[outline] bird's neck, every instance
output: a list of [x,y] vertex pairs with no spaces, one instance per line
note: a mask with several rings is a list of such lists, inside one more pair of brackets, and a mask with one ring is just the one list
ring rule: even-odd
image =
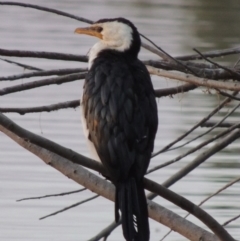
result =
[[[105,50],[115,51],[119,53],[127,54],[131,46],[130,47],[129,43],[120,42],[116,43],[116,42],[113,43],[109,42],[107,43],[103,41],[99,41],[92,47],[89,53],[88,69],[90,69],[92,65],[94,60],[98,57],[101,52]],[[136,57],[137,59],[137,55],[133,57]]]

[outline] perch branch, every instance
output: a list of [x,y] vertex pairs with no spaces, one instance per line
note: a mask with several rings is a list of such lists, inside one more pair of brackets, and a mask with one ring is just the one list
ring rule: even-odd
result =
[[[231,241],[235,241],[231,236],[217,221],[204,211],[188,200],[156,183],[148,179],[144,178],[144,186],[146,189],[159,195],[178,206],[187,211],[193,215],[198,218],[214,232],[218,236],[220,240],[224,241],[226,240]],[[22,128],[18,127],[18,130],[16,130],[16,124],[2,114],[0,114],[0,124],[3,126],[2,129],[6,135],[9,131],[4,128],[10,129],[12,132],[17,134],[17,136],[19,132],[22,136],[18,136],[20,137],[26,142],[30,144],[37,144],[38,136]],[[54,143],[42,137],[39,139],[45,139],[44,145],[39,145],[48,150],[50,149],[45,143]],[[26,133],[28,137],[30,137],[29,133],[37,138],[32,138],[35,142],[33,142],[28,138],[23,137]],[[69,177],[70,174],[77,174],[77,172],[72,170],[67,176]],[[52,161],[49,161],[48,164],[52,166],[54,165]],[[64,152],[64,151],[58,150],[54,153]],[[54,144],[59,146],[59,149],[63,149],[58,144]],[[70,177],[74,180],[75,175]],[[104,170],[101,164],[98,165]],[[80,184],[86,187],[87,186],[81,183]],[[97,194],[101,195],[100,193],[96,191]],[[93,191],[92,188],[88,188]],[[236,134],[240,134],[233,132]],[[151,210],[151,204],[150,207]]]
[[[81,166],[70,162],[66,159],[60,156],[34,144],[30,143],[27,139],[21,138],[5,128],[0,126],[0,130],[2,131],[12,139],[20,145],[34,154],[41,158],[45,163],[50,165],[65,175],[81,185],[98,194],[114,202],[114,194],[115,190],[113,185],[107,181],[97,176]],[[201,239],[208,241],[219,241],[219,239],[214,235],[205,230],[202,229],[192,223],[188,221],[183,219],[179,216],[167,209],[151,201],[148,201],[149,215],[152,218],[156,221],[161,223],[173,229],[185,237],[193,241],[198,241]],[[150,183],[151,188],[156,184]],[[231,237],[226,240],[232,241]]]

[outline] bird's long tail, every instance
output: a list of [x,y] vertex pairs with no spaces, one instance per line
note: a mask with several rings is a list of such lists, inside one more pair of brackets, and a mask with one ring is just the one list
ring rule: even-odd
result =
[[115,217],[117,223],[119,216],[119,208],[121,211],[123,232],[124,236],[127,241],[149,241],[149,230],[148,215],[147,204],[142,181],[138,182],[133,178],[132,178],[122,183],[118,183],[116,186]]

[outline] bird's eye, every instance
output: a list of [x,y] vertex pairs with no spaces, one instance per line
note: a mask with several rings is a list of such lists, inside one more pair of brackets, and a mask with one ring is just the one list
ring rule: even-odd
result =
[[103,29],[103,28],[99,26],[95,26],[97,27],[94,27],[94,30],[100,33]]

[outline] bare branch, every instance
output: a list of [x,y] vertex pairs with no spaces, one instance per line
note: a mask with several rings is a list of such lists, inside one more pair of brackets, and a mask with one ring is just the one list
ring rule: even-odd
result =
[[155,48],[154,48],[151,46],[143,42],[141,44],[142,47],[153,53],[157,55],[166,61],[170,60],[169,59],[169,57],[168,57],[162,52]]
[[150,74],[168,78],[182,81],[193,84],[199,86],[203,86],[209,88],[213,88],[229,90],[235,90],[239,91],[240,89],[240,84],[238,83],[228,83],[226,82],[213,80],[204,78],[200,78],[189,74],[185,74],[175,73],[163,70],[158,69],[151,66],[147,66],[147,68]]
[[[216,66],[204,63],[187,62],[183,61],[178,61],[180,62],[185,66],[186,66],[190,69],[196,74],[193,75],[203,78],[217,80],[221,79],[222,80],[228,80],[234,78],[233,74],[232,74],[225,70],[221,68],[217,68]],[[190,72],[180,66],[176,63],[171,62],[170,64],[169,62],[162,60],[146,60],[142,62],[146,65],[165,70],[175,70],[181,72],[186,73]],[[228,69],[232,69],[236,71],[233,67]],[[239,74],[239,69],[238,72]]]
[[225,70],[234,76],[238,79],[240,78],[240,74],[235,71],[232,70],[226,67],[215,62],[210,60],[206,57],[198,50],[196,48],[192,49],[197,52],[202,58],[218,67],[223,69]]
[[226,226],[233,221],[238,220],[236,219],[240,218],[240,215],[235,216],[234,218],[232,218],[229,220],[223,223],[223,226]]
[[59,75],[65,75],[82,72],[86,72],[88,70],[85,68],[73,68],[71,69],[62,69],[50,70],[34,72],[21,74],[17,75],[13,75],[4,77],[0,77],[0,81],[10,80],[11,81],[19,79],[35,77],[42,76]]
[[[222,50],[216,50],[204,52],[201,54],[204,55],[205,57],[209,57],[212,58],[224,56],[228,55],[239,54],[240,52],[240,47],[236,47],[234,48],[230,48]],[[197,54],[192,55],[192,54],[190,55],[178,56],[174,58],[181,60],[193,60],[202,59],[202,56],[200,56]]]
[[239,108],[240,104],[237,105],[230,111],[218,122],[211,128],[205,132],[197,136],[186,142],[181,145],[177,146],[173,148],[168,149],[168,151],[176,150],[177,149],[181,148],[194,141],[200,138],[209,133],[224,122],[231,114],[235,112],[235,110]]
[[239,130],[235,130],[233,131],[221,140],[220,140],[212,147],[207,150],[204,151],[199,155],[191,162],[179,171],[173,175],[161,185],[168,187],[174,183],[176,182],[176,178],[178,180],[186,175],[197,167],[217,152],[218,152],[230,144],[238,138],[239,138],[240,131]]
[[[0,49],[0,55],[4,56],[17,57],[24,57],[39,58],[52,59],[56,60],[75,61],[86,62],[88,61],[88,57],[83,55],[81,56],[82,55],[67,54],[54,52],[50,52],[40,51],[42,52],[34,51],[28,51],[12,50]],[[1,6],[1,1],[0,4]]]
[[[214,109],[205,117],[201,120],[189,130],[185,133],[172,142],[170,143],[159,151],[153,154],[152,153],[152,157],[154,157],[159,154],[167,150],[172,146],[176,144],[176,143],[180,141],[191,133],[197,128],[200,126],[201,126],[208,120],[216,113],[221,109],[229,102],[231,101],[231,98],[226,98]],[[237,95],[238,93],[239,92],[234,92],[233,95]]]
[[196,88],[197,88],[197,86],[192,84],[185,84],[178,86],[169,88],[161,89],[155,89],[155,96],[160,98],[166,96],[173,95],[185,92],[187,92]]
[[117,223],[114,221],[100,232],[96,235],[87,241],[98,241],[103,238],[106,237],[108,237],[114,229],[120,225],[121,224],[121,220]]
[[[199,203],[198,206],[200,206],[210,199],[226,189],[231,186],[237,182],[239,182],[240,181],[240,177],[239,177],[235,179],[224,186],[211,195],[206,198]],[[169,232],[163,236],[163,238],[159,241],[163,241],[172,231],[172,228],[170,231],[169,229]],[[186,219],[190,214],[188,213],[185,217],[184,215],[184,219]],[[223,225],[224,227],[224,224]]]
[[158,46],[151,40],[142,34],[139,35],[141,36],[147,40],[155,47],[159,50],[161,51],[162,55],[167,62],[174,63],[179,67],[177,68],[183,69],[188,72],[193,74],[197,76],[197,74],[194,70],[190,68],[186,65],[185,64],[185,63],[178,60],[173,57],[161,48]]
[[[159,195],[185,210],[189,212],[193,215],[201,220],[205,224],[223,241],[227,240],[230,241],[234,241],[234,240],[225,229],[223,229],[219,223],[213,218],[203,210],[198,207],[188,200],[169,190],[150,180],[145,178],[144,181],[144,187],[150,191],[155,193]],[[11,137],[12,137],[11,133],[6,129],[11,129],[12,133],[17,133],[16,128],[13,128],[12,125],[8,126],[10,122],[14,124],[10,119],[6,125],[5,121],[9,118],[4,117],[4,115],[0,114],[0,123],[3,127],[0,129],[6,134]],[[74,180],[75,180],[79,173],[74,169],[69,172],[69,169],[65,170],[60,169],[63,173]],[[87,188],[95,192],[100,195],[102,195],[102,189],[98,183],[98,188],[94,190],[94,186],[97,182],[92,180],[91,179],[91,184]],[[25,146],[27,144],[32,145],[31,140],[23,138],[21,138],[21,142],[24,142]],[[48,161],[47,163],[52,166],[56,168],[54,161]],[[38,136],[25,130],[24,132],[33,136]],[[80,184],[86,187],[86,185],[87,180],[84,180],[84,183],[80,182]],[[48,141],[49,144],[52,142],[46,139],[45,138],[45,142],[44,147]],[[240,131],[232,133],[239,136]],[[88,174],[87,178],[90,182],[90,174]],[[31,138],[37,142],[36,138]],[[81,178],[86,177],[81,174]],[[149,207],[151,211],[151,203]],[[112,189],[112,196],[114,191]],[[19,133],[23,135],[24,133]],[[113,200],[113,197],[110,199]],[[24,130],[23,128],[20,129]],[[19,139],[19,137],[16,138]],[[36,144],[38,143],[33,143]],[[54,144],[57,145],[59,144]],[[39,152],[38,155],[39,157]]]
[[92,23],[92,21],[87,19],[70,14],[65,12],[54,9],[41,6],[37,5],[29,4],[25,3],[13,2],[6,2],[2,1],[4,2],[0,2],[0,5],[7,5],[18,6],[22,7],[31,8],[47,12],[53,13],[58,15],[63,16],[70,18],[87,23]]
[[81,188],[83,189],[76,190],[74,191],[61,193],[57,194],[53,194],[41,196],[36,197],[24,198],[17,200],[17,202],[29,200],[40,199],[51,197],[55,197],[68,195],[81,192],[87,189],[85,188]]
[[227,134],[228,134],[233,130],[237,129],[237,131],[239,131],[238,129],[240,126],[240,122],[237,123],[226,130],[217,135],[216,135],[213,137],[192,148],[186,152],[182,154],[170,161],[164,163],[160,165],[154,167],[147,172],[148,174],[152,172],[162,168],[166,166],[170,165],[180,160],[188,155],[193,153],[198,150],[210,143],[214,141]]
[[[219,127],[222,128],[228,128],[234,125],[236,123],[231,122],[233,123],[228,122],[224,122],[226,123],[222,123],[218,125],[218,129]],[[211,127],[216,125],[217,123],[218,122],[209,121],[200,125],[202,126],[200,127]]]
[[[66,159],[51,152],[50,152],[43,148],[35,145],[26,140],[19,137],[12,132],[9,131],[3,127],[0,126],[0,130],[2,131],[12,139],[22,146],[42,159],[45,163],[49,164],[61,172],[68,177],[92,191],[112,201],[114,200],[114,186],[110,183],[100,178],[79,165],[70,162]],[[173,229],[178,232],[185,237],[193,241],[198,241],[202,238],[207,241],[220,241],[214,235],[198,227],[192,223],[188,221],[183,219],[169,210],[151,201],[148,201],[149,216],[155,220]],[[154,183],[151,183],[151,187],[155,185]],[[230,241],[233,239],[228,239]]]
[[227,93],[218,89],[216,89],[219,93],[220,94],[223,96],[228,97],[234,100],[240,101],[240,98],[236,97],[233,95]]
[[76,203],[72,205],[66,207],[62,209],[52,213],[48,215],[44,216],[38,219],[41,220],[42,220],[51,216],[53,216],[65,211],[80,205],[84,203],[88,202],[98,197],[99,197],[99,195],[96,195],[92,196],[92,197]]
[[34,81],[26,83],[0,89],[0,96],[6,95],[12,93],[18,92],[31,89],[45,86],[55,84],[60,84],[70,82],[81,79],[84,79],[86,75],[86,72],[82,72],[82,73],[69,74],[69,75],[45,79],[37,81]]
[[105,170],[100,163],[75,152],[72,150],[64,147],[60,145],[41,136],[35,134],[19,126],[8,118],[2,114],[0,112],[0,125],[1,125],[14,133],[25,140],[26,140],[30,143],[32,143],[42,147],[67,159],[79,165],[82,165],[98,172],[103,173],[105,172]]
[[33,107],[19,108],[1,108],[0,106],[0,112],[5,113],[18,113],[21,115],[23,115],[27,113],[32,113],[45,112],[49,112],[56,111],[62,109],[71,108],[75,108],[79,106],[80,104],[80,100],[73,100],[71,101],[63,102],[46,106]]
[[38,71],[42,71],[42,69],[34,67],[35,66],[32,66],[20,63],[15,61],[11,61],[6,59],[0,58],[0,60],[4,61],[8,63],[13,64],[17,66],[21,67],[25,69]]

